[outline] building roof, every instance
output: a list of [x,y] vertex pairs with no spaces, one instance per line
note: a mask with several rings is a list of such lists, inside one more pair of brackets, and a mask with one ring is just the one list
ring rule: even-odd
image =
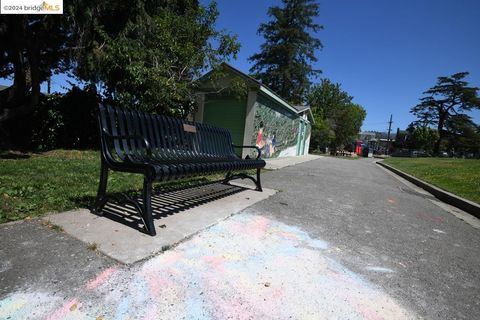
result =
[[[249,83],[252,87],[256,88],[260,91],[279,103],[282,106],[286,109],[296,114],[300,114],[306,111],[306,110],[310,110],[309,114],[313,123],[314,119],[309,106],[294,106],[289,103],[281,97],[274,91],[267,86],[262,83],[258,80],[246,74],[227,63],[223,62],[221,66],[226,70],[231,72],[239,76]],[[200,82],[208,80],[214,71],[212,70],[207,73],[198,79]]]
[[302,105],[293,105],[293,109],[294,107],[297,111],[298,112],[302,112],[307,110],[310,109],[310,106]]

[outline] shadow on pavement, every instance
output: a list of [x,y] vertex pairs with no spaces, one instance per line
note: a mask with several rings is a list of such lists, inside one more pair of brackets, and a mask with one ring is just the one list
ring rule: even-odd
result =
[[[159,220],[163,218],[215,200],[229,196],[250,189],[235,185],[223,184],[219,181],[208,182],[193,186],[169,189],[155,192],[152,196],[152,201],[153,216],[155,220]],[[112,197],[120,200],[116,201],[109,201],[102,210],[102,214],[104,217],[137,230],[141,232],[145,232],[143,221],[138,212],[132,204],[122,202],[122,194],[113,194]],[[140,195],[135,198],[142,206],[143,202]]]

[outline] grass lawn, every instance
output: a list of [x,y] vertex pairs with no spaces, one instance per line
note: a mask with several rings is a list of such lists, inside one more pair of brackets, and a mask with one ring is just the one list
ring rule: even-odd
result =
[[[81,207],[87,207],[93,204],[98,186],[100,163],[100,156],[98,151],[76,151],[56,150],[44,153],[23,155],[12,154],[0,154],[0,223],[22,219],[28,217],[38,216],[51,212],[58,212]],[[141,190],[143,183],[143,176],[139,175],[120,173],[110,171],[107,192],[121,192]],[[182,180],[166,184],[156,185],[156,190],[166,187],[191,185],[203,181],[210,181],[222,179],[224,175],[213,175],[206,178],[201,177],[187,180]]]
[[414,176],[443,189],[475,202],[480,203],[480,160],[468,159],[434,158],[387,158],[384,162]]

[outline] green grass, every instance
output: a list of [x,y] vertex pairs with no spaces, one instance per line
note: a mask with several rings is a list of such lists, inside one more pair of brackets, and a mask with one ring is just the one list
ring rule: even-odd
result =
[[[74,151],[56,150],[39,154],[18,154],[6,153],[0,154],[0,223],[31,217],[40,216],[50,212],[59,212],[81,207],[87,207],[93,204],[98,186],[100,163],[100,154],[95,151]],[[141,175],[112,172],[110,171],[108,183],[108,192],[129,192],[141,190],[143,182]],[[175,187],[191,185],[201,182],[220,180],[224,175],[212,175],[212,176],[172,182],[172,183],[156,185],[156,190],[168,187]]]
[[448,191],[475,202],[480,203],[480,160],[466,159],[438,158],[389,158],[383,161],[392,166],[434,185]]

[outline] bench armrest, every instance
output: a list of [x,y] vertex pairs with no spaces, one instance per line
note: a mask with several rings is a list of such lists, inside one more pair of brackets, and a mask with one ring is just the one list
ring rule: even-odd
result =
[[115,139],[139,139],[144,145],[148,156],[150,156],[152,155],[152,151],[150,145],[150,144],[146,138],[140,135],[114,135],[110,133],[104,128],[103,127],[103,132],[108,138]]
[[233,145],[232,143],[232,147],[237,148],[247,148],[256,149],[258,153],[257,157],[255,158],[258,159],[259,159],[261,155],[261,149],[259,147],[255,146],[241,146]]

